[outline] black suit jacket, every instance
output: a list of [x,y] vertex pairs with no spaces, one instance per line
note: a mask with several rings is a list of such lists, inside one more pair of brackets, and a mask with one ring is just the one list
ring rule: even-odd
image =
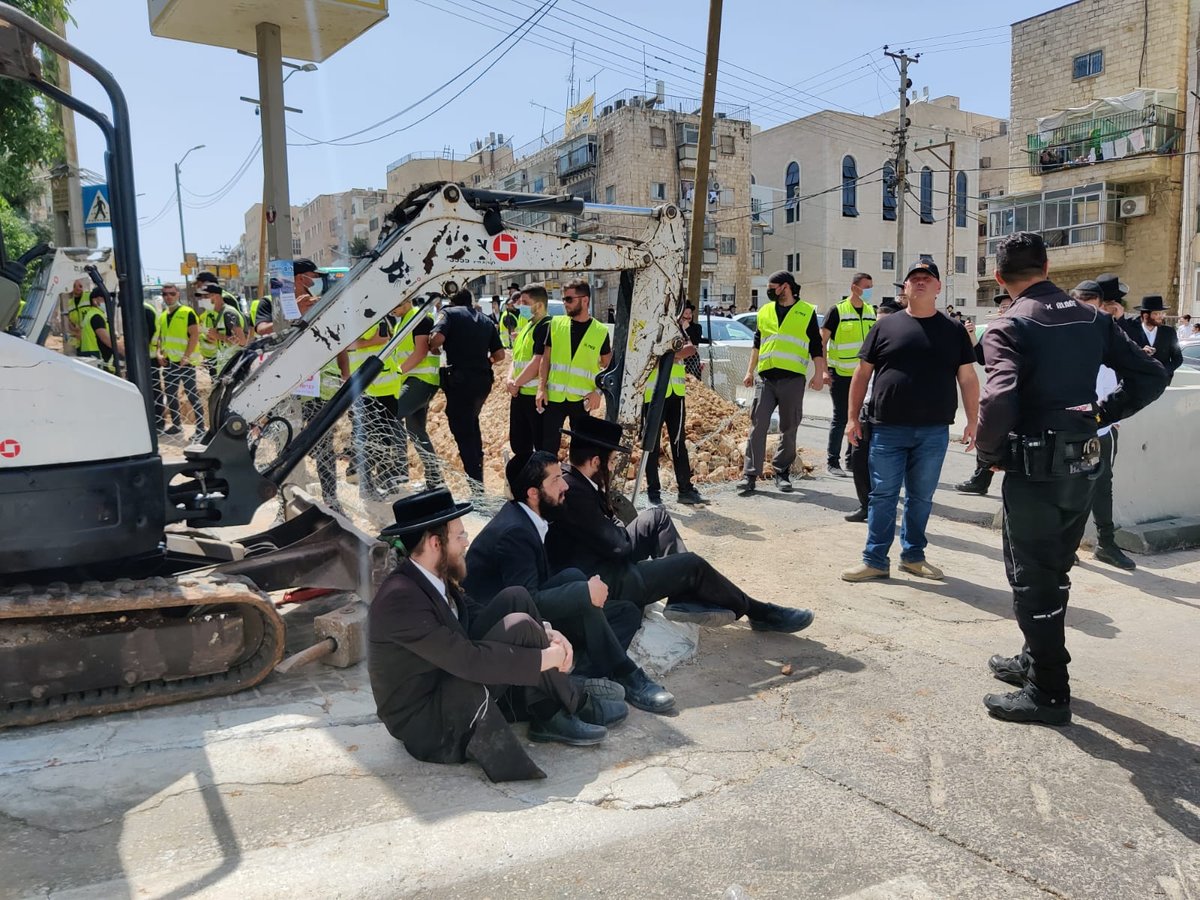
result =
[[590,481],[573,468],[566,468],[565,473],[568,489],[565,496],[563,513],[551,523],[546,542],[546,550],[552,567],[557,570],[571,567],[580,569],[588,576],[599,574],[610,587],[618,583],[633,563],[633,543],[626,529],[605,512],[600,494]]
[[[1153,358],[1159,361],[1167,371],[1169,384],[1175,371],[1182,363],[1183,358],[1176,331],[1172,328],[1164,324],[1157,327],[1155,338]],[[1149,345],[1147,338],[1139,320],[1133,320],[1135,325],[1127,330],[1136,345],[1140,347],[1145,347]]]
[[[541,669],[541,650],[504,643],[470,640],[467,634],[469,606],[465,596],[451,588],[449,592],[459,614],[457,619],[431,582],[407,559],[382,584],[369,610],[368,668],[378,715],[389,731],[415,758],[436,763],[463,762],[472,724],[485,695],[482,685],[538,685]],[[462,681],[481,685],[479,692],[464,691]]]
[[576,614],[591,603],[586,581],[576,581],[551,587],[545,587],[552,573],[545,546],[532,520],[517,501],[509,501],[472,541],[466,556],[467,575],[464,584],[469,600],[476,608],[489,602],[504,588],[517,586],[526,588],[543,616],[551,622],[567,613]]

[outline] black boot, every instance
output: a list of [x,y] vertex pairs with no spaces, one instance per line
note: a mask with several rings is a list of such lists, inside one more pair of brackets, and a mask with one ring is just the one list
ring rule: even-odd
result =
[[992,656],[988,661],[988,666],[995,678],[1018,687],[1024,687],[1028,676],[1029,665],[1027,660],[1022,653],[1012,657],[1006,657],[998,654]]
[[1054,703],[1038,701],[1032,694],[1029,686],[1020,690],[1006,694],[989,694],[984,697],[984,704],[990,715],[1001,720],[1025,723],[1037,723],[1057,726],[1068,725],[1071,721],[1070,700]]
[[1104,542],[1097,545],[1094,552],[1094,558],[1098,561],[1127,571],[1136,569],[1136,564],[1113,542]]
[[844,516],[844,519],[849,522],[867,522],[868,514],[866,507],[859,507],[858,509]]

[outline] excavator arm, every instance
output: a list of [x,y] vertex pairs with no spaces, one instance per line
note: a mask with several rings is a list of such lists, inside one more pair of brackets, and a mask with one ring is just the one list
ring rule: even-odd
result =
[[[357,371],[308,428],[296,435],[273,467],[261,476],[253,469],[246,441],[252,423],[260,421],[301,383],[409,297],[417,301],[448,279],[464,280],[485,273],[546,272],[578,273],[619,271],[630,293],[627,320],[617,322],[618,347],[613,369],[621,373],[618,385],[609,380],[610,418],[621,424],[630,442],[639,438],[643,392],[652,370],[681,344],[675,323],[682,284],[685,239],[682,215],[671,204],[651,210],[587,205],[578,199],[472,190],[451,182],[421,186],[397,206],[371,257],[360,262],[284,334],[271,341],[266,359],[251,371],[245,359],[226,369],[211,407],[216,428],[186,452],[186,461],[174,466],[170,477],[183,476],[169,492],[172,518],[195,524],[242,524],[357,397],[382,366],[382,362],[416,325],[415,318]],[[649,222],[642,239],[587,240],[516,227],[503,222],[502,209],[579,212],[583,210],[644,215]]]

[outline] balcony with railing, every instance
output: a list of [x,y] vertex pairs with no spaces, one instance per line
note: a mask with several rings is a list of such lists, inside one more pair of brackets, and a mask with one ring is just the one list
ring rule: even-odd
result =
[[[1170,174],[1170,158],[1182,152],[1184,115],[1182,111],[1161,103],[1147,103],[1139,108],[1120,109],[1120,102],[1129,98],[1113,98],[1096,102],[1080,110],[1068,110],[1058,115],[1039,120],[1039,132],[1025,136],[1030,174],[1042,176],[1098,165],[1106,167],[1102,178],[1110,182],[1130,182],[1166,177]],[[1169,92],[1143,92],[1163,95]]]
[[597,141],[595,135],[585,134],[564,143],[559,147],[556,169],[557,175],[560,179],[578,176],[596,165],[597,157]]
[[1120,203],[1124,196],[1122,190],[1106,183],[1096,183],[1029,195],[1015,195],[989,200],[987,207],[986,271],[992,271],[997,247],[1004,237],[1017,232],[1027,231],[1039,233],[1046,243],[1053,269],[1076,268],[1091,265],[1103,268],[1122,264],[1125,256],[1125,223],[1120,217]]

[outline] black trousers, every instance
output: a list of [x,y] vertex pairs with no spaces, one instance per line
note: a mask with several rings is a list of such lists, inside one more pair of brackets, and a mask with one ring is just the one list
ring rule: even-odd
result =
[[485,377],[466,376],[460,379],[461,383],[453,384],[443,383],[443,390],[446,396],[446,415],[451,432],[457,444],[465,473],[473,480],[482,483],[484,454],[479,419],[483,407],[492,385],[490,373]]
[[853,477],[856,493],[860,506],[864,511],[868,507],[871,485],[869,467],[869,457],[872,428],[872,424],[863,417],[861,427],[862,435],[857,446],[850,445],[848,449],[848,464]]
[[610,599],[603,608],[594,606],[588,599],[577,602],[569,602],[556,598],[548,599],[542,592],[573,582],[585,582],[589,579],[581,570],[572,568],[559,571],[540,587],[538,603],[542,616],[565,635],[575,649],[575,673],[588,677],[608,677],[625,674],[633,670],[634,665],[626,654],[628,640],[622,645],[609,618],[610,612],[624,630],[632,623],[635,634],[641,618],[641,608],[627,604],[628,609],[622,609],[619,602]]
[[535,395],[520,394],[510,399],[509,444],[514,458],[527,459],[534,451],[543,448],[542,428],[543,414],[537,411]]
[[1091,513],[1096,526],[1099,545],[1112,545],[1115,540],[1115,526],[1113,518],[1113,469],[1118,449],[1118,434],[1116,428],[1111,428],[1108,434],[1099,437],[1101,445],[1101,461],[1096,480]]
[[182,388],[193,411],[197,431],[205,431],[205,418],[203,406],[198,392],[195,367],[181,362],[168,362],[163,371],[165,386],[166,402],[172,416],[173,424],[182,427],[179,397],[179,390]]
[[541,449],[548,451],[557,455],[560,449],[563,436],[560,431],[565,423],[570,420],[572,430],[585,418],[589,416],[581,399],[577,401],[548,402],[542,415],[542,438]]
[[1029,680],[1036,700],[1055,703],[1069,701],[1068,654],[1065,645],[1065,617],[1069,596],[1070,581],[1068,576],[1091,507],[1095,481],[1083,475],[1048,481],[1031,481],[1021,473],[1009,472],[1002,483],[1004,518],[1003,545],[1006,573],[1013,591],[1015,614],[1025,642],[1023,653],[1030,663]]
[[400,475],[409,476],[408,444],[407,439],[411,434],[423,467],[427,488],[441,485],[443,480],[436,453],[427,430],[428,406],[439,388],[417,378],[407,377],[404,382],[395,401],[394,413],[397,421],[401,426],[398,431],[398,466]]
[[[685,397],[672,394],[668,394],[665,399],[663,410],[663,422],[667,430],[675,477],[680,492],[693,490],[691,466],[686,443],[686,410]],[[659,470],[661,435],[661,426],[659,432],[655,437],[652,449],[648,456],[646,470],[646,484],[648,492],[659,493],[661,489]],[[643,405],[643,416],[648,408],[648,404]]]
[[161,432],[166,426],[166,416],[165,395],[162,382],[162,369],[157,365],[157,360],[152,357],[150,364],[150,387],[153,397],[156,428]]
[[[827,465],[840,467],[840,460],[845,428],[848,420],[849,393],[852,376],[841,376],[830,368],[831,382],[830,390],[833,406],[832,419],[828,438],[827,455]],[[852,448],[847,446],[845,469],[850,469],[852,465],[851,456]]]
[[[511,587],[503,590],[469,623],[468,634],[474,641],[492,641],[524,647],[546,648],[550,644],[542,623],[544,613],[538,608],[524,587]],[[490,685],[489,689],[507,713],[520,713],[522,706],[546,718],[553,714],[546,704],[573,714],[582,701],[579,691],[567,675],[556,670],[542,671],[538,686],[525,688],[521,691],[502,685]],[[510,696],[521,692],[522,697]]]
[[[322,498],[326,504],[335,508],[339,508],[336,489],[337,483],[336,458],[333,439],[333,429],[330,429],[316,444],[310,452],[318,477]],[[324,406],[326,401],[316,398],[306,398],[301,401],[301,412],[303,424],[307,426]]]

